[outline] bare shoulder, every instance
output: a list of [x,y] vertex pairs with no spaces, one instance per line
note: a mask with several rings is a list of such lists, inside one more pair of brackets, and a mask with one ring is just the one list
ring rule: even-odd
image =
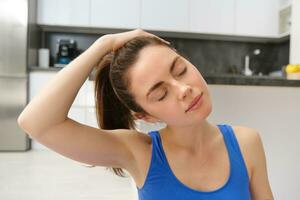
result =
[[259,132],[255,129],[249,127],[236,125],[237,126],[232,126],[232,127],[237,138],[240,143],[245,146],[250,146],[250,147],[254,144],[260,142],[260,137]]
[[244,126],[236,125],[232,127],[239,144],[241,150],[248,169],[248,173],[250,178],[251,180],[251,178],[255,164],[255,156],[257,156],[257,153],[263,154],[262,141],[259,133],[256,129]]
[[258,131],[252,128],[241,126],[233,126],[234,131],[238,141],[240,143],[240,147],[246,161],[246,162],[250,169],[250,184],[251,194],[254,199],[274,199],[268,178],[267,168],[267,164],[264,149],[262,140]]

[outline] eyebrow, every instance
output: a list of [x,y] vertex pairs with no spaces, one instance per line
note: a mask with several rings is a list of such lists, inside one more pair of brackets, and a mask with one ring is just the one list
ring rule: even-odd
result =
[[[148,97],[150,93],[159,87],[165,82],[162,81],[160,81],[158,82],[151,87],[148,91],[146,95]],[[175,67],[175,65],[177,61],[180,57],[178,54],[173,60],[170,66],[169,71],[171,73],[172,73]]]

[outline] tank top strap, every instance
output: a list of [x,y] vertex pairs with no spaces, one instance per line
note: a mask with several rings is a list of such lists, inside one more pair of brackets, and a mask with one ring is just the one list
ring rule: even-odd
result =
[[168,164],[166,159],[165,156],[163,149],[158,130],[154,130],[147,133],[151,136],[152,140],[152,157],[151,162],[153,166],[150,166],[154,168],[159,166],[160,170],[164,170],[164,169],[168,171],[167,164]]
[[245,178],[249,179],[247,169],[246,164],[243,157],[238,141],[233,130],[232,126],[228,124],[218,124],[217,126],[219,127],[223,136],[229,155],[230,159],[235,163],[234,167],[239,166],[239,170],[241,171]]

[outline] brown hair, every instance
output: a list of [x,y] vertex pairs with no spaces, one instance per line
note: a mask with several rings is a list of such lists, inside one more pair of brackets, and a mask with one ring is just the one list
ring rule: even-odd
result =
[[[95,79],[95,86],[94,90],[95,94],[96,116],[99,127],[110,130],[115,129],[135,129],[134,119],[130,111],[133,111],[138,113],[147,114],[147,112],[135,101],[133,95],[128,91],[129,83],[129,79],[127,76],[128,69],[137,61],[140,51],[145,47],[151,45],[163,45],[175,50],[174,48],[158,39],[154,37],[139,36],[129,41],[114,52],[111,52],[103,57],[96,68]],[[124,171],[120,168],[112,168],[115,174],[124,178]]]

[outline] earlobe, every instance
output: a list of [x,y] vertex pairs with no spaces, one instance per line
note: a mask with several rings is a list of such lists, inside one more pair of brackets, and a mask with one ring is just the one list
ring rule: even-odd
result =
[[143,120],[150,123],[156,123],[161,121],[156,118],[151,116],[145,115],[144,117],[143,115]]
[[135,119],[140,120],[144,120],[146,122],[153,123],[160,122],[159,120],[151,116],[145,114],[132,112],[132,116],[133,115]]
[[136,119],[144,120],[145,116],[141,114],[135,114]]
[[142,120],[144,117],[144,115],[140,113],[138,113],[131,111],[131,113],[135,120]]

